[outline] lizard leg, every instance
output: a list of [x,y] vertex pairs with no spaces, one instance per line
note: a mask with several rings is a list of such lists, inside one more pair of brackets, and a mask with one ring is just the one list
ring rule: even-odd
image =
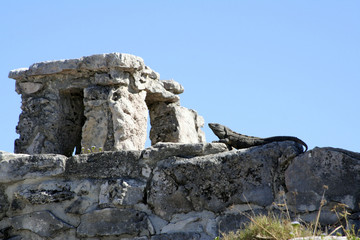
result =
[[234,148],[230,145],[230,142],[228,138],[223,138],[225,139],[220,139],[219,142],[224,143],[226,144],[228,149],[231,150]]

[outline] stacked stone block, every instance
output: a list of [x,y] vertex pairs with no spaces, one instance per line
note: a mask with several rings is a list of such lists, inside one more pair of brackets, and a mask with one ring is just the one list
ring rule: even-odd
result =
[[[115,239],[154,240],[165,239],[180,240],[195,239],[212,240],[224,233],[237,230],[248,221],[247,215],[260,214],[267,214],[269,210],[289,214],[293,220],[312,222],[316,220],[324,191],[323,185],[327,185],[319,221],[323,225],[335,225],[338,221],[337,215],[332,209],[339,204],[347,208],[349,224],[355,224],[356,230],[360,223],[358,201],[360,194],[356,184],[360,179],[357,173],[360,167],[360,154],[340,149],[328,148],[316,148],[304,154],[296,143],[288,141],[272,143],[247,149],[229,151],[224,143],[205,143],[192,144],[170,143],[158,143],[148,149],[82,154],[70,157],[52,154],[31,155],[0,152],[0,239],[24,239],[51,240],[55,239],[104,240]],[[282,207],[285,200],[288,208]]]
[[[149,112],[153,129],[150,136],[152,144],[159,142],[178,142],[197,143],[206,141],[201,128],[204,120],[194,111],[181,107],[178,95],[183,92],[183,87],[173,80],[161,81],[159,74],[147,67],[141,58],[127,54],[112,53],[96,55],[75,59],[36,63],[25,69],[18,69],[10,72],[9,77],[16,80],[16,90],[22,97],[22,110],[16,132],[21,135],[15,142],[15,152],[32,154],[39,153],[53,153],[71,156],[74,151],[78,154],[84,149],[86,151],[94,146],[98,149],[109,150],[136,150],[143,149],[146,141],[147,123]],[[168,107],[166,111],[159,111],[164,104]],[[163,136],[164,130],[170,135]]]

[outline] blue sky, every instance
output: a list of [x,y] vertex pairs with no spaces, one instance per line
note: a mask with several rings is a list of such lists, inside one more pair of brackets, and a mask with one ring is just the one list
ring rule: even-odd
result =
[[7,78],[9,70],[29,66],[33,63],[42,61],[75,58],[100,53],[118,52],[134,54],[143,58],[146,64],[159,73],[162,79],[173,79],[184,85],[185,91],[181,96],[181,104],[198,112],[205,120],[204,131],[209,142],[217,139],[206,125],[210,122],[218,122],[244,134],[262,137],[281,135],[297,136],[306,142],[310,148],[330,146],[360,152],[360,11],[360,1],[353,0],[341,1],[324,0],[270,1],[245,0],[241,1],[111,1],[107,0],[97,1],[66,0],[58,1],[8,1],[0,1],[0,74],[1,78],[0,101],[2,112],[0,119],[0,150],[12,152],[14,140],[18,137],[15,130],[20,112],[21,98],[15,91],[15,81]]

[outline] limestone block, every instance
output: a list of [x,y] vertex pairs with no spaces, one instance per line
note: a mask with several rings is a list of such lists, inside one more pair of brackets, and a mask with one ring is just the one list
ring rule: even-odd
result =
[[146,134],[148,110],[145,101],[146,92],[143,91],[134,93],[129,91],[129,87],[124,86],[116,87],[95,86],[85,89],[84,93],[85,113],[86,121],[82,130],[82,139],[81,144],[83,148],[88,149],[94,146],[103,148],[105,150],[134,150],[143,149],[146,141]]
[[5,239],[13,240],[25,240],[23,239],[29,240],[45,240],[48,238],[39,236],[39,235],[27,230],[17,230],[11,229],[8,234],[12,237],[8,238]]
[[82,128],[82,134],[81,145],[85,150],[89,149],[93,146],[100,147],[106,150],[113,150],[111,149],[106,149],[105,146],[108,139],[108,135],[114,134],[111,131],[112,122],[111,124],[112,119],[110,111],[108,105],[108,100],[110,89],[110,87],[102,86],[95,86],[84,89],[84,116],[87,118]]
[[202,117],[197,114],[194,110],[188,109],[180,106],[176,103],[171,103],[169,104],[161,102],[162,103],[154,104],[149,107],[151,124],[152,127],[150,133],[150,137],[152,145],[159,142],[169,142],[192,143],[198,143],[205,142],[205,135],[201,129],[204,123]]
[[119,87],[121,88],[113,89],[110,93],[109,102],[109,106],[112,116],[112,123],[113,127],[114,143],[113,150],[139,150],[144,148],[146,139],[148,110],[145,102],[146,92],[142,91],[137,93],[130,92],[128,87]]
[[[319,219],[319,223],[320,223],[325,226],[334,226],[339,223],[339,219],[337,214],[333,211],[334,206],[324,206],[321,211],[321,213]],[[314,222],[314,219],[316,219],[318,214],[318,211],[315,211],[311,212],[307,212],[299,213],[299,218],[306,222]],[[320,205],[319,203],[316,205]]]
[[30,82],[21,82],[17,84],[16,85],[16,92],[20,94],[32,94],[37,92],[43,88],[43,84],[42,83]]
[[52,240],[65,240],[63,239],[70,240],[80,240],[80,239],[76,237],[76,229],[68,229],[70,230],[63,231],[53,237]]
[[168,225],[168,221],[166,221],[156,215],[152,214],[149,214],[148,217],[154,229],[154,234],[160,234],[161,230],[164,226]]
[[219,235],[222,233],[236,232],[238,230],[245,224],[249,222],[250,222],[250,220],[247,215],[247,214],[252,216],[263,215],[267,215],[267,210],[263,209],[255,209],[247,211],[229,214],[221,215],[215,219],[217,223],[216,226],[218,227],[217,231]]
[[1,185],[0,186],[0,219],[1,219],[5,216],[7,211],[8,211],[9,207],[9,202],[6,194],[5,193],[5,187]]
[[74,156],[68,159],[64,175],[67,177],[80,178],[96,178],[100,179],[109,178],[125,178],[142,179],[142,168],[144,164],[138,161],[141,155],[141,151],[119,151],[117,152],[106,152],[91,154],[83,154]]
[[38,184],[23,184],[18,187],[14,192],[14,199],[26,200],[27,203],[35,205],[42,204],[57,202],[61,202],[75,198],[75,192],[71,191],[71,187],[69,183],[58,181],[45,181]]
[[113,69],[108,72],[110,73],[95,73],[94,80],[94,84],[103,85],[115,85],[117,84],[127,86],[130,84],[130,74],[131,73],[123,71]]
[[101,185],[100,190],[99,199],[99,203],[100,207],[116,206],[129,205],[134,205],[138,203],[143,201],[144,197],[144,190],[147,183],[131,179],[124,180],[122,179],[118,179],[116,180],[111,180],[107,181]]
[[[165,102],[170,103],[170,102],[174,103],[179,102],[180,98],[170,90],[165,89],[163,81],[155,80],[145,82],[143,87],[147,92],[147,94],[146,101],[148,105],[155,104],[161,102]],[[177,87],[181,88],[181,85]],[[176,83],[172,84],[175,85],[175,84]],[[171,87],[168,88],[171,89]]]
[[68,207],[65,210],[66,213],[77,214],[84,214],[91,205],[92,204],[92,200],[87,197],[80,197],[75,201]]
[[92,237],[124,235],[133,237],[140,236],[149,236],[149,225],[150,223],[145,213],[141,212],[131,209],[127,209],[105,208],[107,209],[98,210],[85,214],[81,216],[81,222],[77,229],[77,235],[81,237]]
[[10,71],[9,78],[18,79],[20,80],[30,76],[41,75],[46,75],[57,74],[65,72],[81,70],[90,70],[94,71],[101,70],[105,70],[111,68],[120,68],[125,69],[131,71],[144,69],[145,67],[144,63],[142,58],[130,54],[112,53],[108,54],[101,54],[93,55],[76,59],[61,60],[51,61],[42,62],[33,64],[28,68],[23,68]]
[[[321,197],[325,189],[325,198],[328,204],[335,203],[343,203],[348,205],[350,211],[359,211],[358,199],[360,198],[360,192],[358,188],[354,188],[353,182],[360,182],[360,175],[358,174],[360,170],[360,154],[340,149],[332,148],[314,148],[314,149],[296,157],[286,170],[285,175],[285,180],[288,191],[289,200],[288,204],[298,212],[304,212],[310,210],[314,211],[318,209]],[[325,184],[328,189],[323,188]],[[313,203],[317,200],[317,204]],[[296,191],[296,196],[293,195]]]
[[212,238],[202,238],[201,234],[196,232],[178,232],[180,233],[175,233],[163,234],[152,236],[151,240],[170,240],[168,239],[175,240],[185,240],[183,239],[190,240],[197,240],[204,239],[209,240]]
[[142,155],[143,159],[145,159],[151,162],[156,162],[159,160],[165,159],[171,157],[171,156],[188,157],[202,156],[212,154],[228,151],[227,146],[223,143],[197,143],[193,144],[183,143],[172,143],[166,142],[168,143],[159,142],[152,146],[143,150]]
[[165,174],[161,169],[155,168],[153,174],[152,180],[148,191],[147,200],[149,206],[153,207],[155,214],[166,220],[170,220],[172,215],[176,213],[189,212],[193,210],[193,206],[191,204],[191,199],[187,197],[186,189],[182,186],[176,183],[175,180]]
[[52,154],[32,155],[18,154],[14,154],[3,152],[1,152],[0,157],[0,182],[4,183],[22,180],[30,178],[41,178],[59,175],[65,172],[65,163],[67,158],[65,156]]
[[[121,238],[121,240],[149,240],[150,238],[146,236],[141,236],[141,237]],[[116,240],[119,239],[115,237],[113,238],[109,237],[111,238],[102,238],[105,240]]]
[[133,89],[138,91],[147,90],[150,94],[151,92],[152,94],[153,90],[150,86],[154,86],[152,85],[158,86],[157,89],[158,90],[164,94],[168,96],[169,94],[165,89],[158,85],[160,77],[160,75],[147,66],[145,66],[145,67],[141,69],[141,71],[132,72],[131,84],[132,84]]
[[180,94],[184,92],[184,90],[183,86],[179,83],[173,80],[162,80],[163,85],[166,90],[175,94]]
[[60,116],[59,117],[60,108],[58,100],[50,99],[50,96],[46,95],[45,96],[35,97],[22,97],[22,110],[16,130],[19,135],[20,133],[20,138],[15,141],[15,153],[22,153],[35,154],[44,153],[61,153],[60,146],[56,145],[58,139],[54,136],[58,136],[58,131]]
[[[212,236],[213,240],[217,235],[215,223],[212,219],[215,219],[215,214],[209,211],[204,211],[202,212],[192,212],[185,214],[174,214],[169,224],[165,226],[161,229],[161,233],[165,233],[188,232],[206,232],[206,230],[210,230],[211,232],[206,234]],[[211,227],[207,225],[215,225]]]
[[16,230],[28,230],[37,234],[43,237],[50,237],[59,231],[67,230],[74,227],[62,221],[56,217],[49,211],[37,211],[39,212],[34,212],[27,214],[16,216],[11,218],[11,223],[12,227]]
[[236,204],[251,203],[264,207],[272,204],[274,197],[273,189],[278,189],[276,178],[276,174],[278,165],[278,159],[283,156],[284,152],[288,153],[290,147],[295,152],[299,152],[296,144],[291,142],[279,142],[243,150],[229,151],[211,155],[188,158],[172,157],[166,160],[158,162],[157,166],[153,171],[153,176],[148,193],[148,204],[153,208],[155,213],[168,221],[173,214],[186,212],[207,210],[217,213],[223,211],[231,205]]

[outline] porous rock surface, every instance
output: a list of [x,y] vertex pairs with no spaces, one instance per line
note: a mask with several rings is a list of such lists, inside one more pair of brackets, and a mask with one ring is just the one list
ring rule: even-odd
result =
[[[339,149],[329,148],[316,148],[303,154],[300,146],[292,141],[271,143],[266,145],[247,149],[229,151],[223,143],[204,143],[192,144],[170,143],[158,143],[144,150],[109,151],[97,153],[76,155],[71,157],[49,154],[31,155],[0,152],[0,239],[139,239],[143,240],[170,239],[212,239],[224,232],[235,231],[249,220],[243,214],[266,214],[269,209],[281,210],[280,206],[276,207],[273,203],[282,203],[286,197],[293,218],[300,216],[306,220],[312,221],[317,213],[324,184],[328,186],[324,196],[327,201],[323,207],[328,217],[319,220],[326,224],[332,219],[327,211],[337,203],[347,204],[352,223],[359,223],[359,189],[353,183],[359,180],[357,174],[360,167],[360,154]],[[347,182],[354,187],[346,187]],[[293,192],[297,192],[295,200]]]
[[31,154],[50,153],[71,156],[74,150],[78,155],[83,147],[86,151],[94,147],[109,151],[124,150],[140,150],[144,148],[147,130],[147,120],[149,114],[152,127],[150,136],[152,144],[159,142],[201,143],[205,141],[205,135],[201,129],[204,124],[204,119],[194,111],[180,106],[180,99],[178,95],[185,90],[180,84],[173,80],[160,80],[160,75],[145,64],[142,58],[130,54],[111,53],[107,54],[99,54],[80,58],[36,63],[27,68],[12,70],[8,76],[16,80],[16,90],[22,97],[22,111],[16,131],[21,136],[15,142],[15,152]]

